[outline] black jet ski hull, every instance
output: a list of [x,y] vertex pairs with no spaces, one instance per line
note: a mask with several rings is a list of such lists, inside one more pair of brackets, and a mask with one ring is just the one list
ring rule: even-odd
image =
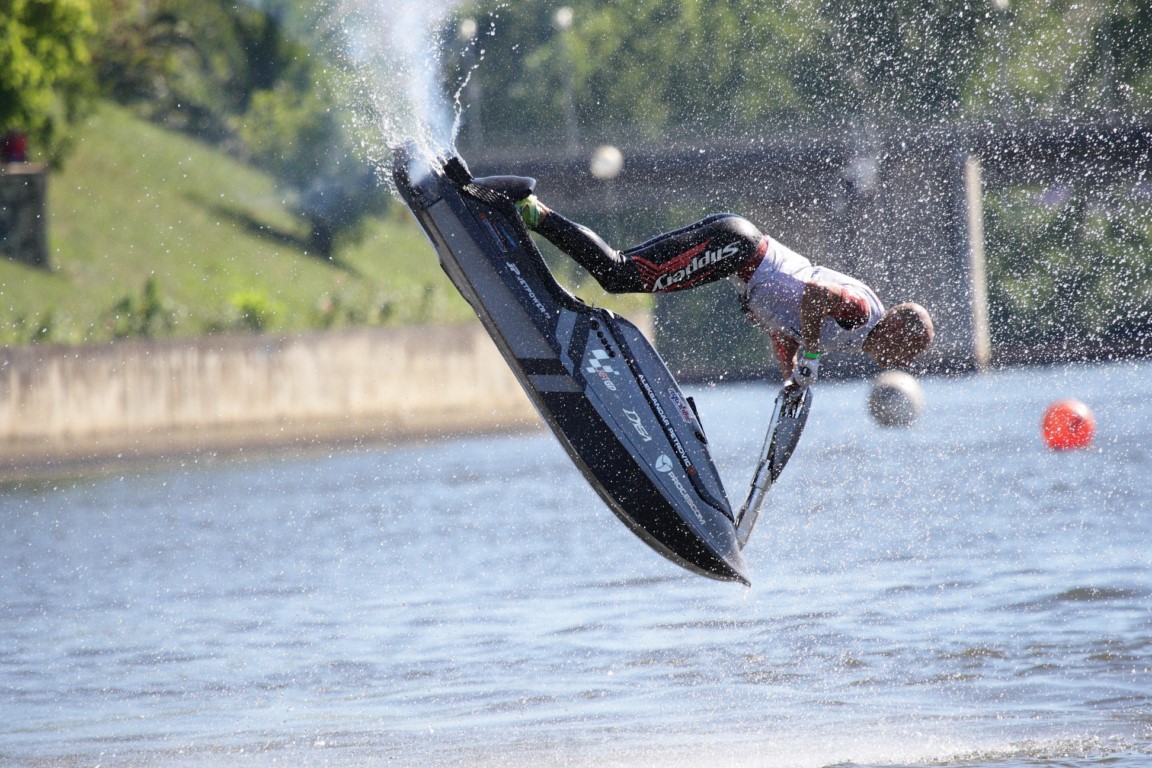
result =
[[697,416],[658,354],[632,323],[606,310],[590,307],[563,289],[554,279],[507,196],[476,183],[458,156],[431,162],[417,161],[403,148],[396,152],[394,178],[400,193],[435,247],[444,271],[475,310],[535,406],[581,472],[617,516],[654,550],[687,569],[714,578],[749,583],[734,526],[732,512]]

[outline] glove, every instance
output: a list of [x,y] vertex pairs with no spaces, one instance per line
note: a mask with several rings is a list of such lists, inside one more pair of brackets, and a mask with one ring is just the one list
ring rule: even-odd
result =
[[791,383],[799,387],[806,387],[816,382],[818,377],[819,363],[821,354],[809,352],[802,348],[797,352],[796,361],[790,379]]

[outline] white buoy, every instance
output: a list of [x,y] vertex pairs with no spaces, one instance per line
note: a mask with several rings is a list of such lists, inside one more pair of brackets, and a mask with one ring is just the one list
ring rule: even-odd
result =
[[620,175],[624,165],[624,157],[622,153],[617,147],[610,145],[603,145],[596,148],[590,160],[590,172],[597,179],[603,181],[611,181]]
[[874,379],[868,402],[870,413],[879,424],[886,427],[901,426],[910,426],[917,418],[924,405],[923,391],[918,381],[910,374],[895,370],[883,372]]

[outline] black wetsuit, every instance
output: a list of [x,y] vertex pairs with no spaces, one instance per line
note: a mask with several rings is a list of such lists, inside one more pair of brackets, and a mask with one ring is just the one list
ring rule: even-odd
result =
[[610,293],[669,292],[691,288],[736,274],[747,281],[763,258],[768,246],[767,238],[750,222],[734,214],[715,214],[688,226],[654,237],[635,247],[622,251],[615,251],[590,229],[567,219],[553,210],[540,219],[536,231],[580,264]]

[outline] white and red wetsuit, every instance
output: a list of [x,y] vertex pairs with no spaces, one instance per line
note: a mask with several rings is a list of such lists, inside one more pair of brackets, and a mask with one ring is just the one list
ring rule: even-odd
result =
[[541,219],[537,231],[584,267],[610,293],[644,292],[661,293],[687,289],[729,277],[755,325],[771,337],[777,355],[787,369],[801,340],[800,305],[806,283],[815,281],[841,286],[841,298],[824,322],[821,331],[821,349],[833,351],[859,350],[865,338],[884,314],[883,303],[867,285],[841,272],[813,265],[808,259],[761,233],[753,224],[735,214],[715,214],[686,227],[659,235],[631,248],[617,253],[592,231],[552,211]]

